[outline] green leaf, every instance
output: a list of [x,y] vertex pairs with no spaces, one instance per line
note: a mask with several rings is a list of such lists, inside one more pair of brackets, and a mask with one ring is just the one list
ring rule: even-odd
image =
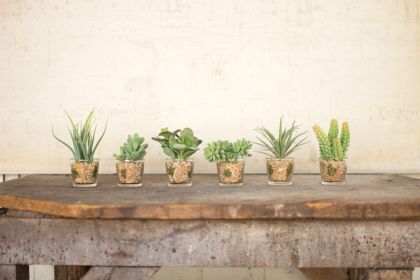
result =
[[104,136],[107,129],[107,126],[108,122],[107,122],[103,131],[103,132],[100,137],[96,143],[92,152],[92,157],[93,157],[98,147],[98,146],[102,140]]
[[74,154],[75,154],[74,149],[69,145],[67,143],[60,139],[55,135],[53,127],[52,128],[52,133],[54,138],[58,141],[64,145]]
[[272,154],[272,156],[280,159],[285,157],[289,155],[296,150],[306,142],[304,141],[300,141],[300,139],[306,132],[294,135],[298,128],[294,121],[289,128],[283,126],[283,117],[280,118],[278,129],[278,139],[275,138],[273,133],[272,133],[267,129],[263,127],[261,128],[257,128],[256,130],[263,138],[257,137],[258,141],[256,144],[263,149],[258,152],[268,155]]
[[173,160],[176,160],[176,155],[172,150],[167,147],[164,147],[163,150],[163,152]]
[[173,145],[173,148],[179,150],[185,149],[188,147],[186,145],[177,143]]

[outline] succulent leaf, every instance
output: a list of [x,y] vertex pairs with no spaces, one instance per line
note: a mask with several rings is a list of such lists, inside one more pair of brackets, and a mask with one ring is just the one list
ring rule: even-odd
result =
[[120,148],[120,154],[118,155],[114,154],[114,156],[117,160],[122,161],[135,161],[143,159],[146,154],[146,150],[148,146],[149,145],[144,143],[144,138],[139,136],[136,132],[134,135],[129,135],[127,138],[127,142],[123,144]]
[[95,143],[96,130],[96,126],[93,130],[94,124],[94,110],[92,110],[86,119],[83,123],[79,122],[75,122],[69,113],[65,112],[66,115],[69,121],[68,130],[71,140],[72,145],[68,144],[60,139],[55,135],[54,130],[52,130],[53,137],[58,141],[67,147],[71,151],[76,162],[84,161],[89,163],[93,161],[96,150],[104,136],[106,131],[106,125],[99,139]]
[[236,160],[240,157],[251,156],[249,152],[252,146],[251,142],[245,139],[241,139],[232,143],[225,140],[219,140],[209,143],[204,150],[204,155],[206,159],[210,162],[227,161],[232,161]]
[[193,154],[198,150],[198,147],[203,141],[194,136],[193,130],[189,128],[179,129],[172,132],[167,129],[169,128],[163,128],[157,137],[154,137],[151,139],[160,143],[164,153],[168,156],[173,160],[178,160],[182,161],[186,160]]
[[307,137],[304,137],[306,132],[301,133],[296,135],[295,134],[299,127],[293,122],[292,126],[289,128],[283,126],[283,119],[281,116],[279,124],[278,139],[267,129],[263,127],[261,128],[257,128],[256,131],[262,136],[257,138],[258,142],[254,143],[262,149],[258,152],[275,158],[282,159],[286,157],[292,153],[297,150],[306,143]]
[[329,139],[320,127],[321,126],[315,125],[313,128],[314,131],[317,139],[319,143],[319,147],[321,158],[325,160],[329,160],[332,159],[333,155],[331,149],[331,143]]
[[339,132],[338,125],[338,121],[336,119],[332,119],[330,123],[330,126],[328,134],[329,139],[331,142],[332,143],[334,138],[338,137]]
[[338,123],[336,119],[332,119],[330,124],[330,128],[327,136],[318,125],[314,125],[313,129],[319,143],[320,157],[324,160],[334,160],[339,161],[344,160],[349,147],[350,141],[350,133],[347,121],[342,123],[341,134],[338,128]]
[[340,141],[341,139],[341,145],[343,149],[343,153],[345,156],[347,152],[349,147],[350,141],[350,134],[349,127],[347,122],[343,122],[342,127]]

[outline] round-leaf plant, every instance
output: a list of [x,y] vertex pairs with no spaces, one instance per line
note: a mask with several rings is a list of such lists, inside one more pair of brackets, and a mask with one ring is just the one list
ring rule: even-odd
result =
[[252,145],[250,141],[244,139],[240,139],[232,143],[226,140],[219,140],[209,143],[204,150],[204,155],[206,159],[210,162],[237,161],[236,160],[241,157],[247,157],[251,156],[250,152],[249,152],[252,147]]
[[164,153],[174,161],[184,161],[191,157],[198,149],[198,147],[203,141],[194,136],[193,130],[189,128],[185,128],[182,130],[178,129],[172,132],[167,129],[169,128],[163,128],[158,136],[151,138],[155,141],[160,143]]

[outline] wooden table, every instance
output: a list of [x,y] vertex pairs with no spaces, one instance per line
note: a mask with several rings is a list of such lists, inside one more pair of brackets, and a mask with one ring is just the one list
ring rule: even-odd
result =
[[268,186],[264,175],[247,175],[245,185],[241,187],[218,187],[216,175],[198,175],[194,177],[194,186],[189,188],[167,188],[164,175],[145,175],[142,187],[137,189],[116,187],[116,175],[100,175],[98,187],[86,189],[71,187],[71,177],[63,175],[34,175],[0,184],[0,206],[9,210],[0,216],[0,263],[5,271],[15,264],[87,265],[94,266],[83,279],[148,279],[162,266],[294,267],[328,267],[369,268],[365,271],[367,279],[411,279],[412,268],[420,265],[420,181],[402,176],[377,174],[373,175],[350,175],[346,186],[324,186],[320,184],[318,175],[296,175],[292,186]]

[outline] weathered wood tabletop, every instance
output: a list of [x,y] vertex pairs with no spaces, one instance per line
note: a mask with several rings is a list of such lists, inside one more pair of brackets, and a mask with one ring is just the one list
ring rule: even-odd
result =
[[345,186],[326,186],[319,184],[319,175],[298,175],[294,177],[294,184],[290,186],[268,186],[264,175],[247,175],[245,185],[241,187],[218,187],[216,175],[195,175],[193,187],[183,188],[170,188],[166,186],[166,177],[162,175],[145,175],[142,188],[118,188],[116,175],[101,175],[96,188],[72,188],[71,177],[63,175],[34,175],[0,184],[0,206],[12,209],[37,212],[65,217],[78,218],[113,219],[117,218],[128,219],[158,219],[162,220],[203,219],[381,219],[399,220],[420,218],[420,180],[394,175],[376,175],[349,175]]
[[[0,184],[0,208],[9,209],[7,213],[0,214],[0,273],[14,264],[95,265],[87,279],[148,279],[162,266],[288,267],[330,267],[349,267],[370,268],[367,279],[411,279],[411,269],[420,265],[420,180],[397,175],[369,174],[348,176],[346,186],[324,186],[319,183],[319,175],[298,175],[294,177],[294,184],[290,186],[268,186],[266,175],[246,175],[244,187],[218,187],[216,175],[196,175],[193,179],[193,186],[186,188],[168,188],[165,175],[145,175],[141,188],[118,188],[116,175],[101,175],[95,188],[72,188],[71,177],[63,175],[34,175]],[[126,276],[114,278],[107,276],[119,274]]]

